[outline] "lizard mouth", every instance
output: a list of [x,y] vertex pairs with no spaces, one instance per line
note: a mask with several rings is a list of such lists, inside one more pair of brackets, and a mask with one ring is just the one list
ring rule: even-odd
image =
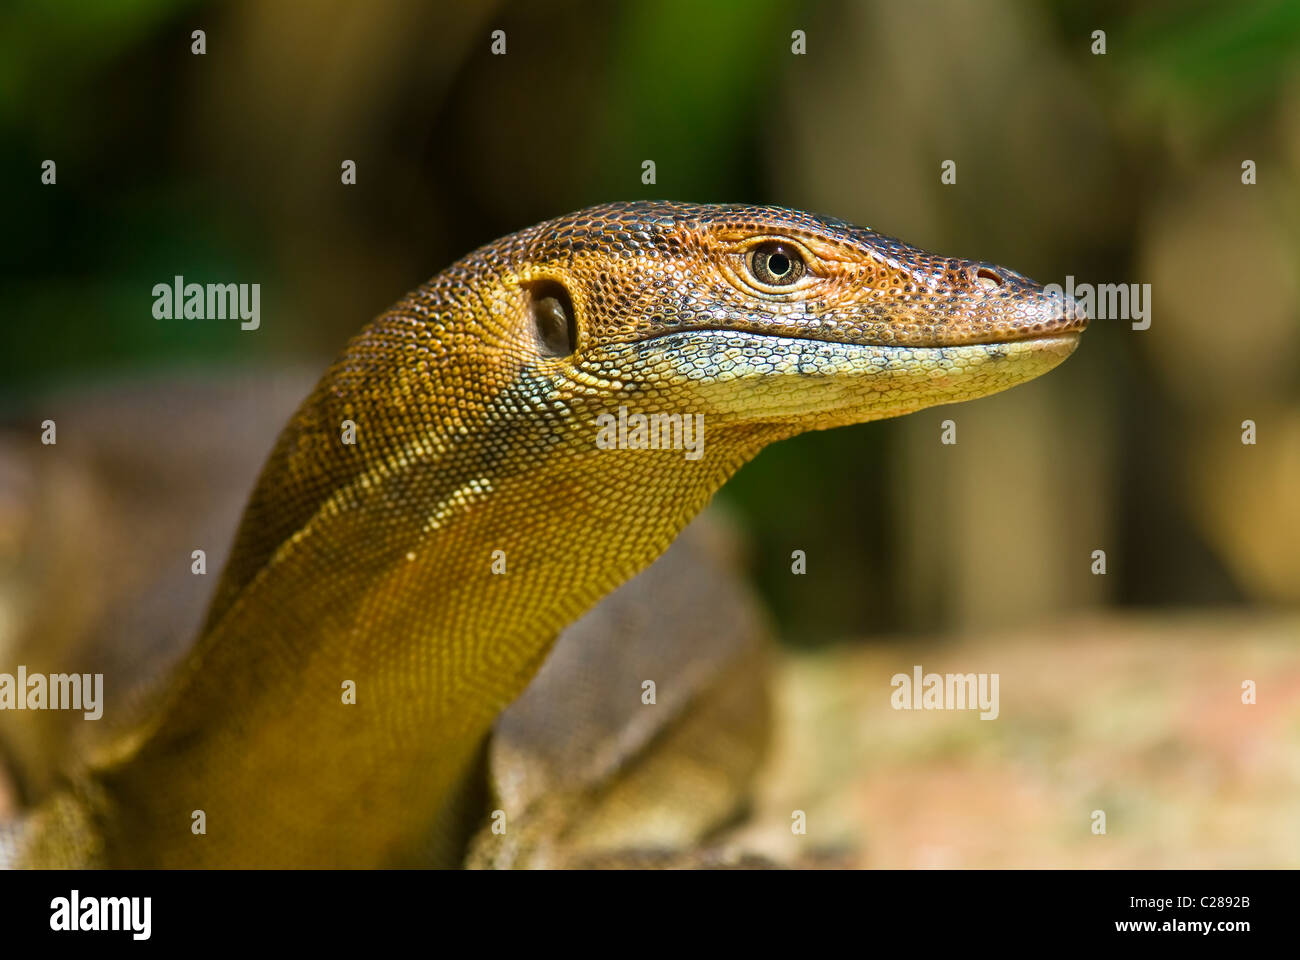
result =
[[1086,316],[1064,315],[1026,327],[1007,326],[988,331],[978,331],[969,336],[907,337],[848,337],[827,331],[751,325],[686,327],[652,335],[633,342],[632,347],[643,348],[673,341],[692,335],[728,335],[738,338],[772,341],[792,341],[834,344],[847,347],[938,350],[955,347],[993,347],[1017,344],[1040,344],[1047,346],[1056,342],[1077,344],[1088,323]]
[[[1080,341],[1080,330],[1024,331],[1002,339],[939,345],[861,343],[806,336],[790,337],[768,329],[756,333],[735,328],[695,328],[621,346],[634,356],[624,356],[624,381],[642,384],[652,391],[667,373],[674,379],[691,385],[693,400],[705,412],[739,421],[810,422],[822,428],[902,415],[929,406],[972,399],[1001,391],[1041,375],[1068,359]],[[738,389],[738,384],[779,384],[769,389]]]
[[728,324],[706,324],[680,327],[653,333],[632,342],[635,347],[642,347],[691,335],[730,335],[739,338],[833,343],[849,347],[936,349],[955,347],[992,346],[1067,338],[1077,339],[1090,323],[1087,316],[1073,301],[1063,305],[1056,301],[1051,315],[1041,318],[1012,317],[970,321],[961,318],[923,317],[918,319],[862,317],[824,321],[814,317],[806,318],[809,322],[798,323],[737,317]]

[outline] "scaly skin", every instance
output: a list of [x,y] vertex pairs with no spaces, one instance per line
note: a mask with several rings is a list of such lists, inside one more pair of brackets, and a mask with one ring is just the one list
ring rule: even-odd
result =
[[[1087,320],[1072,306],[1004,268],[938,257],[844,222],[777,208],[645,203],[600,206],[530,228],[472,253],[393,306],[356,336],[285,429],[257,484],[200,637],[147,722],[100,753],[29,824],[23,862],[150,866],[455,865],[481,816],[481,749],[494,718],[525,688],[561,629],[657,557],[732,473],[769,443],[801,432],[873,420],[990,394],[1045,373],[1071,353]],[[704,415],[704,455],[691,461],[679,450],[608,450],[597,447],[597,417],[624,406],[631,412]],[[792,285],[772,282],[797,257],[805,271]],[[195,810],[206,813],[206,835],[190,831]],[[356,705],[341,702],[344,682],[356,683]],[[504,552],[507,573],[493,573],[494,550]],[[340,442],[348,420],[355,422],[355,445]]]

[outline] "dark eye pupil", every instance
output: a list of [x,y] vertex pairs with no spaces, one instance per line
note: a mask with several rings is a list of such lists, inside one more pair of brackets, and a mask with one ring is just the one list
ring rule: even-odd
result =
[[751,255],[749,265],[751,273],[760,283],[772,286],[788,287],[797,282],[805,272],[804,262],[797,252],[791,249],[788,245],[772,242],[760,245]]

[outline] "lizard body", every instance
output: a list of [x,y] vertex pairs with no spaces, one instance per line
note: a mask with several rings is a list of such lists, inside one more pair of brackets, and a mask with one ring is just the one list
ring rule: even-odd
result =
[[[939,257],[844,222],[777,208],[644,202],[597,207],[530,228],[476,251],[394,305],[355,337],[285,428],[254,490],[199,637],[145,720],[100,749],[27,822],[20,859],[32,865],[305,866],[456,864],[483,816],[483,746],[495,718],[526,688],[560,630],[659,556],[732,473],[769,443],[800,432],[877,419],[996,392],[1048,371],[1071,353],[1087,320],[1075,307],[1003,267]],[[703,418],[704,442],[698,460],[677,449],[605,449],[597,443],[599,418],[620,409]],[[204,811],[207,834],[191,833],[194,811]],[[343,685],[355,684],[356,704],[343,703]]]

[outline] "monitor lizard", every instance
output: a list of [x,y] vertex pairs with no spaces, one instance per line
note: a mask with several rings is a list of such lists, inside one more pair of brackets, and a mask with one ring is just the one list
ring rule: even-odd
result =
[[[770,443],[806,431],[869,421],[995,393],[1051,370],[1073,351],[1088,320],[1074,303],[1003,267],[935,255],[847,222],[776,207],[637,202],[599,206],[528,228],[475,251],[403,298],[358,333],[285,427],[254,489],[198,637],[139,721],[98,747],[25,818],[9,848],[22,866],[447,866],[459,864],[485,819],[484,750],[495,720],[526,690],[562,630],[657,558],[736,470]],[[614,414],[690,418],[703,425],[697,459],[670,442],[645,450],[635,432],[603,444],[601,423]]]

